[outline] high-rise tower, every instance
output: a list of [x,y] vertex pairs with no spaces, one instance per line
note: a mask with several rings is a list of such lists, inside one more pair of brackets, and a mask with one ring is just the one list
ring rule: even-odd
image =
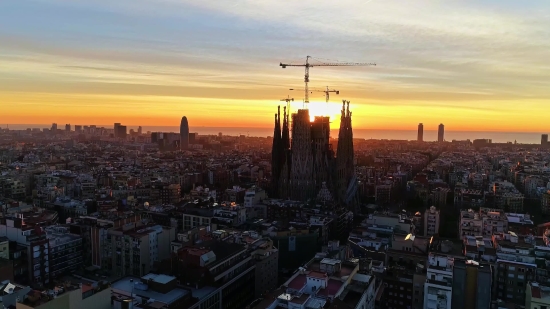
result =
[[438,141],[439,143],[443,143],[444,141],[444,125],[442,124],[440,124],[438,128]]
[[187,150],[189,146],[189,130],[188,121],[186,117],[187,116],[183,116],[181,120],[180,127],[180,150]]
[[417,141],[422,142],[423,142],[423,123],[419,123],[418,128],[418,130]]

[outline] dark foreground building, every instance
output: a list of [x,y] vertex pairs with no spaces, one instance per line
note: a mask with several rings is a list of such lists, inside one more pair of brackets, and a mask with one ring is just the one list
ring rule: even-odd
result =
[[[330,143],[330,117],[321,116],[315,117],[311,123],[309,109],[300,109],[292,115],[292,122],[291,124],[285,107],[283,114],[282,128],[281,129],[280,108],[275,117],[275,123],[272,153],[272,189],[271,196],[286,199],[304,201],[316,197],[324,185],[328,188],[334,200],[350,209],[357,207],[357,180],[355,175],[354,166],[353,136],[351,118],[352,113],[349,109],[349,101],[343,101],[337,150],[336,155]],[[288,134],[292,130],[292,139]],[[290,131],[289,125],[293,125]]]

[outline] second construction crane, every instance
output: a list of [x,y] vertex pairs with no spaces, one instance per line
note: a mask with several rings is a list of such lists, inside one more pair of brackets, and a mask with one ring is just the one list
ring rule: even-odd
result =
[[[309,68],[319,66],[375,66],[375,63],[354,63],[346,62],[348,63],[341,62],[343,63],[337,62],[328,62],[310,63],[311,56],[307,56],[305,64],[286,64],[281,62],[280,65],[283,68],[294,66],[297,67],[304,67],[305,69],[304,81],[305,85],[304,94],[304,103],[307,104],[309,103]],[[328,97],[328,91],[327,93],[327,99]]]

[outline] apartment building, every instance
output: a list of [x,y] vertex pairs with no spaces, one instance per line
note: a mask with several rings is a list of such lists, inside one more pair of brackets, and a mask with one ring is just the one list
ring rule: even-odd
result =
[[460,259],[455,258],[453,263],[452,300],[452,308],[491,309],[492,293],[491,289],[493,278],[491,265],[487,263],[480,263],[472,260]]
[[497,257],[497,250],[494,246],[492,237],[474,236],[465,236],[463,239],[463,253],[466,258],[478,261],[492,262],[496,261]]
[[20,277],[15,274],[23,283],[29,284],[44,285],[50,283],[50,268],[49,243],[48,238],[41,226],[45,227],[53,224],[57,222],[57,214],[47,211],[41,211],[22,214],[18,214],[5,218],[0,221],[0,237],[5,237],[16,244],[13,249],[13,256],[17,261],[17,269],[26,268],[27,277]]
[[467,210],[463,210],[460,212],[459,235],[459,237],[463,238],[467,236],[481,236],[483,228],[483,221],[478,212],[475,212],[471,209]]
[[526,288],[525,309],[541,309],[550,308],[550,287],[540,284],[536,282],[528,282]]
[[167,227],[154,224],[144,225],[135,224],[110,229],[108,229],[102,255],[102,267],[112,271],[115,275],[124,276],[130,275],[140,277],[150,272],[153,265],[169,257],[171,247],[171,243],[176,237],[174,227]]
[[[213,241],[206,243],[201,243],[201,247],[184,247],[177,252],[178,259],[175,270],[181,282],[192,291],[192,295],[198,299],[196,303],[190,306],[189,309],[218,308],[237,309],[244,308],[255,299],[256,273],[256,262],[246,245],[229,243],[221,241]],[[206,273],[209,276],[201,276]]]
[[390,202],[391,198],[392,185],[390,184],[376,184],[375,187],[375,199],[378,204],[382,205],[386,204]]
[[114,282],[111,285],[113,304],[113,308],[141,308],[145,309],[154,308],[172,309],[183,308],[188,308],[191,303],[191,292],[177,285],[177,277],[160,274],[149,273],[141,277],[128,276]]
[[247,190],[246,190],[244,198],[244,206],[247,207],[252,207],[259,204],[264,200],[268,198],[266,191],[262,189],[255,186],[253,186],[253,187]]
[[184,206],[183,213],[183,231],[189,230],[196,227],[203,226],[209,226],[212,224],[212,220],[214,216],[214,208],[209,206],[200,206],[193,203],[189,203]]
[[438,210],[433,206],[432,206],[424,212],[424,236],[430,236],[437,235],[439,232],[440,220],[440,211]]
[[58,226],[51,226],[44,229],[49,243],[49,257],[50,275],[51,279],[55,279],[62,275],[75,271],[81,268],[83,260],[82,236],[71,234],[68,227]]
[[358,273],[359,265],[351,261],[344,261],[326,258],[319,259],[315,258],[299,270],[277,290],[270,295],[251,307],[256,309],[279,308],[294,308],[298,309],[313,308],[360,308],[373,309],[376,293],[375,280],[374,276]]
[[492,205],[492,207],[500,209],[514,213],[522,213],[523,209],[524,195],[520,193],[514,185],[515,184],[505,181],[500,182],[495,182],[490,185],[490,190],[485,194],[485,198],[488,203]]
[[497,279],[495,283],[496,297],[508,303],[511,303],[524,306],[526,298],[526,289],[528,281],[535,281],[536,269],[536,264],[509,261],[505,260],[497,260],[495,267],[497,274]]
[[236,226],[240,226],[246,222],[246,208],[242,206],[238,205],[233,202],[229,203],[224,203],[220,206],[213,208],[213,218],[215,218],[218,223],[232,227]]
[[455,207],[459,208],[466,209],[474,207],[479,207],[483,206],[485,200],[483,194],[481,190],[463,188],[456,186],[454,193],[454,203]]
[[0,237],[0,259],[4,259],[8,260],[10,259],[9,240],[7,237]]
[[431,253],[428,257],[426,280],[424,287],[424,309],[451,309],[452,299],[453,267],[454,259],[448,256]]
[[481,236],[486,236],[490,237],[494,234],[499,233],[504,233],[508,231],[508,219],[503,211],[498,209],[480,208],[480,214],[483,220],[483,235]]
[[440,208],[446,206],[447,202],[447,197],[450,190],[449,188],[440,187],[434,188],[431,193],[431,197],[433,205]]
[[250,254],[255,261],[255,297],[258,298],[266,295],[278,286],[278,265],[279,255],[278,249],[275,248],[271,239],[267,238],[262,238],[253,241],[250,245],[250,249],[254,251]]
[[152,202],[160,203],[165,204],[174,204],[179,202],[181,198],[181,188],[180,184],[173,184],[160,182],[156,182],[151,184],[151,193],[150,197]]

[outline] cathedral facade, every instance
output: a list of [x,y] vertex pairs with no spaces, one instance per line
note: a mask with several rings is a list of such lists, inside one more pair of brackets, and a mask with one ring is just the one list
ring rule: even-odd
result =
[[357,198],[357,180],[355,176],[353,140],[351,113],[349,109],[349,101],[343,101],[337,150],[335,154],[330,143],[330,117],[321,116],[315,117],[312,123],[308,109],[300,109],[295,113],[291,115],[293,121],[289,121],[290,116],[284,107],[282,127],[281,128],[280,108],[275,116],[275,123],[272,152],[272,196],[277,198],[304,201],[311,200],[323,195],[323,199],[329,199],[351,210],[355,210],[358,205]]

